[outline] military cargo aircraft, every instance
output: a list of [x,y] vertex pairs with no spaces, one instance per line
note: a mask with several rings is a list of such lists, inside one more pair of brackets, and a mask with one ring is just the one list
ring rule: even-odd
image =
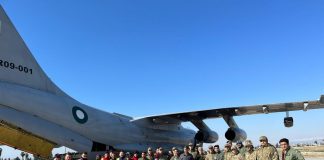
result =
[[[244,130],[237,125],[233,117],[254,114],[266,114],[276,112],[286,112],[300,110],[318,109],[324,107],[324,96],[321,96],[320,100],[296,102],[290,103],[270,104],[212,109],[150,116],[138,118],[134,118],[120,114],[105,112],[81,103],[68,95],[64,92],[52,82],[38,64],[12,23],[0,5],[0,134],[0,143],[44,157],[48,157],[54,147],[65,146],[78,151],[86,151],[92,153],[103,151],[110,149],[129,150],[145,150],[149,147],[154,147],[161,146],[165,148],[170,148],[174,146],[182,146],[192,142],[215,143],[218,139],[218,134],[206,125],[203,120],[213,118],[223,118],[229,127],[225,135],[228,140],[237,141],[241,141],[245,140],[247,136]],[[182,127],[182,122],[190,122],[199,130],[196,132]],[[284,123],[287,128],[293,126],[293,118],[288,116],[284,118]]]

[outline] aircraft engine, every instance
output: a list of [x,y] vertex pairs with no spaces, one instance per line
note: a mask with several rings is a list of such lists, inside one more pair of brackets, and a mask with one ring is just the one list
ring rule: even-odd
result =
[[195,140],[197,140],[199,142],[209,143],[213,143],[217,141],[218,139],[218,134],[216,132],[212,131],[203,131],[199,130],[196,134],[195,136]]
[[239,128],[230,128],[226,131],[225,135],[226,139],[233,141],[233,142],[242,141],[246,140],[247,136],[246,132],[243,130]]

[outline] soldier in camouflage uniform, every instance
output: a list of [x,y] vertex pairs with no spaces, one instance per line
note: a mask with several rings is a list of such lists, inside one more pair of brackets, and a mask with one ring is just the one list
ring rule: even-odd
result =
[[180,156],[179,152],[177,148],[172,148],[173,154],[173,155],[170,160],[180,160]]
[[226,143],[224,149],[224,160],[232,160],[231,157],[232,157],[231,146],[229,143]]
[[241,141],[238,141],[236,144],[237,149],[238,148],[241,155],[244,156],[244,155],[246,151],[246,149]]
[[235,146],[234,145],[231,149],[232,151],[232,155],[231,160],[244,160],[244,157],[240,154],[239,149]]
[[230,145],[230,148],[232,148],[232,143],[234,143],[230,140],[229,139],[226,143]]
[[141,157],[137,160],[149,160],[146,155],[146,152],[142,152],[141,155]]
[[189,148],[189,152],[193,157],[195,159],[197,155],[197,152],[196,152],[194,147],[192,143],[190,143],[188,144]]
[[211,144],[208,148],[208,153],[205,158],[205,160],[215,160],[216,158],[216,154],[214,150],[214,148]]
[[147,150],[147,159],[152,160],[154,160],[154,155],[153,151],[151,147],[150,146]]
[[260,147],[257,151],[257,159],[260,160],[279,160],[279,158],[277,150],[274,146],[268,143],[268,140],[266,136],[261,136],[259,140],[260,140]]
[[299,151],[294,149],[290,147],[289,142],[289,140],[285,138],[284,138],[280,140],[279,143],[282,150],[280,154],[280,159],[283,160],[305,160],[301,153]]
[[256,151],[254,151],[254,148],[252,143],[251,140],[247,140],[245,141],[245,145],[246,151],[244,156],[245,158],[245,160],[256,160]]
[[195,159],[196,160],[205,160],[206,156],[205,152],[202,147],[198,147],[198,153]]
[[216,160],[223,160],[224,158],[224,153],[222,152],[221,151],[219,147],[219,145],[214,145],[214,150],[216,154]]
[[209,144],[207,154],[205,156],[205,160],[214,160],[215,158],[215,153],[213,149],[213,147],[214,146],[210,145]]
[[168,160],[167,154],[166,156],[164,153],[164,149],[161,147],[158,148],[158,153],[157,153],[155,158],[158,158],[158,160]]

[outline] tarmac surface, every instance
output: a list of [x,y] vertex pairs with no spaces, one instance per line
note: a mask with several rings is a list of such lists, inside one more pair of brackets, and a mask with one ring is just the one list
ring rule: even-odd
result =
[[294,147],[294,148],[299,150],[304,156],[306,160],[324,160],[324,146],[307,146],[303,147]]

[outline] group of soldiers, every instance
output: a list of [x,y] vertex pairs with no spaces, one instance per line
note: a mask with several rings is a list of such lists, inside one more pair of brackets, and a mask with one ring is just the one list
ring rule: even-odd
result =
[[246,140],[243,146],[242,142],[237,142],[235,146],[232,146],[232,143],[229,141],[225,144],[223,152],[220,151],[218,145],[213,146],[209,146],[209,150],[205,158],[205,160],[280,160],[304,160],[304,158],[302,154],[297,150],[296,150],[289,145],[289,140],[285,138],[282,138],[279,142],[281,149],[279,154],[278,150],[273,145],[268,142],[268,138],[265,136],[261,136],[259,139],[260,143],[260,147],[256,149],[255,148],[252,143],[251,140]]
[[[232,145],[232,141],[228,141],[225,145],[223,151],[221,151],[219,145],[209,146],[206,154],[200,146],[195,150],[190,149],[190,154],[192,155],[192,159],[183,159],[180,154],[180,157],[174,156],[170,160],[305,160],[302,154],[297,150],[293,148],[289,145],[289,140],[283,137],[279,142],[281,148],[279,153],[277,149],[273,145],[268,142],[268,138],[265,136],[261,136],[259,139],[260,143],[260,147],[256,149],[253,145],[251,140],[247,140],[243,143],[241,142],[237,142],[236,145]],[[189,147],[193,144],[189,144]]]
[[[97,155],[96,160],[305,160],[301,153],[293,148],[289,144],[289,140],[285,138],[281,139],[279,142],[281,149],[279,153],[275,147],[268,142],[268,138],[265,136],[261,136],[259,139],[260,143],[260,147],[256,149],[255,148],[250,140],[246,140],[244,143],[244,146],[242,142],[237,142],[234,146],[230,140],[225,145],[223,150],[220,149],[219,145],[209,146],[207,152],[200,146],[195,146],[191,143],[183,148],[183,152],[184,153],[180,154],[180,149],[174,147],[165,155],[162,147],[157,148],[154,152],[152,148],[148,148],[146,152],[140,152],[142,153],[134,152],[132,156],[127,152],[120,151],[116,157],[116,152],[106,152],[103,156]],[[80,160],[87,160],[87,156],[86,153],[82,153]],[[65,155],[65,160],[73,160],[70,154]]]

